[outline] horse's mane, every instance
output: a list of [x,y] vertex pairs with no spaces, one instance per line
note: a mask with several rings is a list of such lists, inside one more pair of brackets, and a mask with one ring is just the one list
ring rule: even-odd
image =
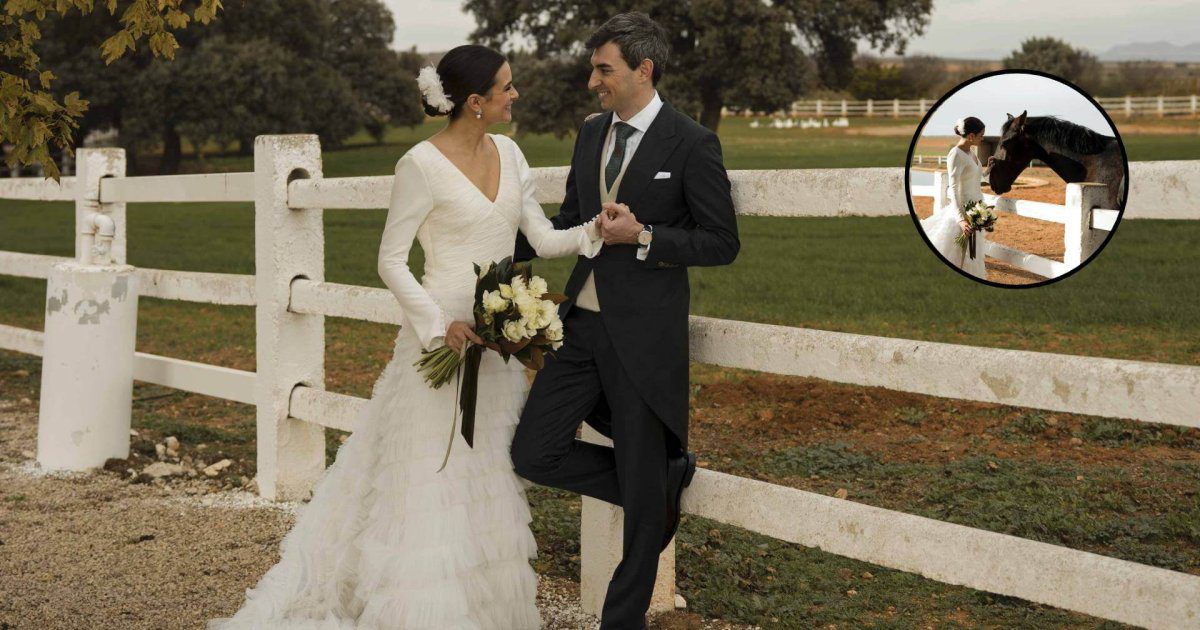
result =
[[[1114,138],[1096,132],[1088,128],[1054,116],[1027,117],[1024,131],[1042,143],[1046,143],[1081,154],[1094,154],[1103,151]],[[1002,131],[1007,132],[1012,120],[1004,122]]]

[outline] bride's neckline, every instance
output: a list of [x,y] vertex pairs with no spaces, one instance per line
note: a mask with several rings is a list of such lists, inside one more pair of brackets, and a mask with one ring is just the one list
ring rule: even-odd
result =
[[958,145],[955,145],[955,148],[967,154],[976,164],[980,164],[979,160],[975,156]]
[[477,185],[447,156],[432,142],[427,139],[422,141],[430,146],[437,155],[447,162],[460,177],[486,201],[491,205],[495,205],[500,195],[503,188],[504,164],[503,155],[492,133],[484,134],[489,137],[497,151],[498,165],[498,172],[496,192],[494,197],[490,197]]

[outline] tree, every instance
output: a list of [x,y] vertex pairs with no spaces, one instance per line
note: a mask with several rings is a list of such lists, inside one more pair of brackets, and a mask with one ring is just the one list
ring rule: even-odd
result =
[[513,108],[514,121],[521,132],[552,133],[561,138],[577,129],[587,114],[598,110],[598,103],[586,89],[590,68],[585,60],[573,55],[563,55],[541,58],[529,53],[517,53],[510,56],[514,84],[520,96],[518,105]]
[[[681,110],[690,113],[712,130],[718,127],[723,106],[775,109],[788,105],[813,83],[808,59],[798,44],[798,35],[815,36],[818,31],[824,36],[816,39],[820,45],[833,45],[845,38],[865,37],[876,45],[902,47],[910,31],[920,32],[931,8],[931,0],[872,0],[869,9],[823,0],[649,0],[637,3],[585,0],[526,0],[520,3],[502,3],[491,0],[466,0],[463,8],[476,16],[474,40],[497,47],[516,37],[528,41],[536,58],[562,60],[569,54],[584,64],[588,53],[581,44],[593,30],[618,11],[637,9],[648,13],[670,33],[671,58],[661,88]],[[579,119],[565,114],[568,103],[551,118],[572,130],[579,125]],[[819,58],[831,63],[843,63],[840,55],[822,53],[819,45]],[[579,84],[553,88],[559,91],[586,88]],[[812,15],[812,11],[828,13],[823,17]],[[843,61],[852,67],[852,55]]]
[[822,84],[829,89],[838,90],[845,89],[853,78],[854,70],[853,61],[859,41],[865,40],[871,48],[882,53],[892,50],[897,54],[903,54],[909,38],[923,33],[932,11],[932,0],[861,0],[853,2],[838,0],[778,0],[792,11],[797,29],[817,51],[816,56]]
[[[50,15],[91,14],[94,8],[94,0],[7,0],[4,11],[0,16],[0,55],[4,60],[0,75],[0,140],[13,143],[13,149],[6,161],[8,165],[41,163],[49,177],[59,180],[60,170],[50,154],[50,145],[56,145],[68,156],[73,155],[72,134],[89,104],[78,92],[66,93],[61,102],[49,91],[56,77],[53,71],[42,69],[41,58],[34,47],[41,38],[40,24]],[[105,4],[109,14],[115,16],[119,8],[124,7],[120,19],[121,27],[100,44],[99,49],[107,65],[136,49],[138,41],[146,38],[153,56],[172,59],[179,45],[174,32],[185,29],[192,19],[207,25],[222,7],[221,0],[200,0],[190,15],[182,8],[183,0],[108,0]],[[31,88],[30,80],[36,80],[39,88]]]
[[1087,91],[1093,91],[1099,87],[1101,79],[1100,64],[1095,56],[1083,49],[1076,49],[1064,41],[1051,37],[1033,37],[1022,42],[1021,48],[1014,51],[1002,60],[1003,68],[1037,70],[1058,76],[1068,80]]
[[90,128],[116,126],[120,131],[131,173],[148,172],[142,153],[162,149],[157,173],[179,172],[184,137],[198,147],[211,140],[227,147],[236,143],[241,154],[250,155],[256,134],[316,132],[325,147],[338,147],[362,125],[379,140],[387,124],[415,125],[423,120],[412,66],[415,52],[397,53],[388,47],[395,26],[390,13],[378,0],[257,0],[226,8],[221,20],[202,30],[181,34],[177,59],[167,69],[146,54],[134,53],[108,67],[78,53],[109,27],[101,20],[77,16],[50,21],[46,61],[62,67],[62,85],[94,96],[92,113],[82,119],[80,136]]

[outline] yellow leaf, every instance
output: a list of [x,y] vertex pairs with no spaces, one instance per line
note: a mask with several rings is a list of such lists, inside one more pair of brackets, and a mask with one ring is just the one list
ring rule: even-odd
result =
[[55,77],[52,71],[47,70],[40,73],[39,78],[40,83],[43,88],[49,89],[51,82]]

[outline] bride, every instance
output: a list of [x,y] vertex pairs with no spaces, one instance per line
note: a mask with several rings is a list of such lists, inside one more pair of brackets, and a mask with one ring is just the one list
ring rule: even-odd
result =
[[[211,619],[207,628],[522,630],[542,627],[535,603],[537,576],[528,561],[537,556],[524,484],[513,471],[508,448],[529,387],[520,362],[504,363],[498,354],[485,351],[480,368],[474,449],[456,433],[449,461],[439,474],[457,402],[453,385],[431,390],[413,365],[422,352],[445,344],[459,351],[467,339],[480,343],[471,327],[475,277],[472,265],[512,256],[518,228],[542,257],[596,255],[604,243],[594,223],[556,232],[536,200],[531,170],[518,146],[508,137],[484,132],[492,124],[511,121],[511,105],[518,98],[509,65],[500,53],[480,45],[457,46],[419,76],[426,112],[450,117],[446,127],[399,158],[378,257],[378,272],[401,306],[403,318],[392,357],[375,384],[352,432],[315,488],[310,502],[299,506],[295,524],[280,543],[281,558],[246,595],[244,606],[231,618]],[[414,235],[425,253],[425,274],[420,284],[406,264]]]
[[965,204],[982,199],[981,178],[988,173],[994,163],[994,157],[989,157],[987,167],[982,167],[970,148],[980,145],[984,136],[984,123],[977,117],[967,117],[957,121],[953,130],[960,139],[947,156],[947,170],[949,178],[949,202],[941,208],[935,208],[933,214],[920,222],[922,228],[932,245],[947,261],[977,278],[987,279],[987,272],[985,263],[986,239],[984,230],[976,233],[976,257],[972,260],[967,250],[954,242],[959,234],[969,234],[970,229],[963,210]]

